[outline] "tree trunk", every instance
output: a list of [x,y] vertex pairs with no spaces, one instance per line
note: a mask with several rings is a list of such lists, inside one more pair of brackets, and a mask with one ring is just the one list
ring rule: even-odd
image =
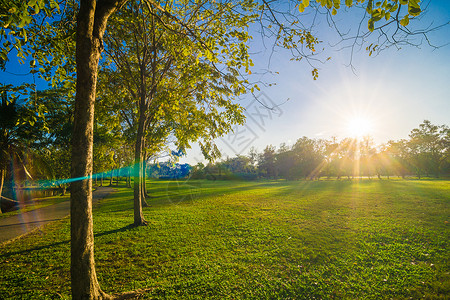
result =
[[143,165],[143,188],[144,202],[146,198],[149,198],[149,196],[147,192],[146,183],[146,179],[147,175],[146,170],[147,166],[147,162],[146,157],[147,159],[146,151],[144,151],[144,153],[143,158],[144,156]]
[[110,298],[101,290],[96,276],[94,256],[94,243],[92,209],[92,188],[94,107],[96,94],[97,72],[100,55],[103,48],[103,36],[109,16],[122,5],[123,1],[119,0],[104,1],[100,0],[81,0],[77,20],[76,45],[76,55],[77,75],[73,133],[72,140],[72,169],[71,174],[72,178],[82,178],[71,184],[70,216],[71,224],[71,281],[72,299],[99,299]]
[[128,167],[127,181],[127,185],[125,185],[129,188],[133,187],[131,185],[131,167]]
[[141,198],[141,202],[143,207],[147,207],[149,206],[147,202],[146,203],[146,198],[149,198],[149,195],[147,194],[146,183],[146,154],[144,150],[143,157],[144,158],[142,162],[142,183],[141,181],[142,187],[141,191],[142,193]]
[[0,169],[0,214],[2,213],[1,206],[1,197],[3,188],[5,173],[6,173],[4,169]]
[[60,186],[61,192],[61,196],[65,196],[66,192],[66,185],[64,184]]
[[134,225],[139,226],[148,225],[144,218],[142,208],[142,175],[143,177],[142,170],[142,164],[143,158],[142,154],[143,146],[143,135],[144,123],[140,117],[135,147],[135,154],[134,177]]

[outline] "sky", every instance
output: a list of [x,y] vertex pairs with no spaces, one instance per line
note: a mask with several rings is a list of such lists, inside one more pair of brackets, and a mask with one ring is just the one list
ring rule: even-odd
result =
[[[268,144],[278,147],[282,142],[291,145],[299,138],[303,137],[328,139],[332,137],[340,139],[351,136],[356,127],[366,127],[359,123],[350,128],[348,124],[358,119],[369,124],[367,131],[377,144],[408,137],[411,130],[427,119],[438,125],[450,125],[450,45],[444,45],[450,42],[450,25],[429,35],[433,43],[442,47],[434,49],[423,42],[420,47],[404,47],[398,50],[393,47],[371,56],[363,49],[352,53],[329,45],[338,40],[335,31],[329,28],[325,21],[319,21],[313,33],[323,41],[321,45],[325,48],[322,57],[332,57],[327,63],[315,65],[319,68],[319,76],[317,80],[312,79],[310,66],[305,62],[292,62],[288,52],[279,49],[273,53],[270,47],[265,48],[255,33],[255,39],[251,46],[251,51],[257,53],[252,57],[256,67],[252,70],[258,80],[258,70],[269,68],[274,75],[265,75],[261,80],[277,84],[270,87],[261,86],[261,92],[255,93],[259,102],[249,95],[241,98],[239,102],[246,110],[247,121],[245,125],[234,128],[234,132],[217,140],[217,144],[224,158],[247,153],[254,146],[260,153]],[[450,0],[432,0],[421,22],[424,26],[441,24],[450,20]],[[28,72],[27,66],[20,66],[13,58],[7,66],[7,72],[0,72],[0,83],[7,84],[33,83],[33,77],[20,75]],[[195,144],[179,162],[194,164],[205,161],[198,146]],[[351,9],[347,14],[340,11],[336,17],[343,25],[353,27],[357,24]],[[273,110],[269,110],[258,102],[264,103]],[[353,68],[348,65],[351,58]],[[45,85],[37,80],[40,86]]]
[[[400,49],[390,48],[370,57],[365,48],[352,54],[348,51],[330,47],[328,42],[337,40],[336,33],[325,24],[318,26],[317,33],[326,48],[324,54],[332,58],[324,64],[319,64],[319,76],[317,80],[312,79],[310,66],[303,62],[291,62],[289,53],[280,50],[274,53],[267,49],[261,49],[261,54],[253,59],[257,67],[267,68],[269,55],[271,56],[270,71],[280,73],[265,80],[276,82],[275,86],[261,88],[261,93],[256,93],[259,100],[274,109],[270,111],[257,102],[250,96],[244,98],[241,103],[246,109],[247,123],[243,126],[235,127],[234,132],[216,141],[224,158],[248,153],[251,147],[255,147],[260,153],[268,144],[278,148],[282,142],[289,146],[302,137],[330,139],[335,136],[338,140],[355,135],[355,128],[348,128],[357,119],[369,124],[359,124],[359,128],[368,126],[367,131],[376,144],[407,138],[411,130],[418,127],[425,119],[437,125],[450,125],[450,45],[443,46],[450,42],[450,25],[429,35],[434,43],[442,47],[435,49],[423,42],[420,47],[404,47]],[[441,24],[450,20],[450,1],[432,0],[422,24]],[[205,161],[198,147],[194,145],[180,161],[192,164]],[[256,41],[253,47],[262,46]],[[349,20],[343,22],[354,26]],[[348,13],[340,18],[349,18]],[[351,57],[353,68],[349,64]]]

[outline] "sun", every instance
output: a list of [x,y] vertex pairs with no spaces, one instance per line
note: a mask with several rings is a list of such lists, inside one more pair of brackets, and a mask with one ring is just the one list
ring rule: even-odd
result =
[[371,135],[373,130],[373,122],[368,118],[360,116],[359,116],[351,118],[347,122],[347,133],[352,137],[357,138],[361,138],[368,135]]

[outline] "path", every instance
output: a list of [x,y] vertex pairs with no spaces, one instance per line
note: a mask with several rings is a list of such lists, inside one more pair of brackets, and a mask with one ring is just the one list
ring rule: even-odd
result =
[[[68,216],[70,212],[70,201],[68,200],[63,202],[23,213],[9,217],[0,219],[0,244],[20,236],[48,223],[59,220]],[[104,198],[114,190],[110,187],[98,187],[93,193],[93,200],[95,201]]]

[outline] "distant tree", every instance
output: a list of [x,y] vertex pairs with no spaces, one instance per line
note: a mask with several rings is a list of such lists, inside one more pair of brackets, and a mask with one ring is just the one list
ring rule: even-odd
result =
[[448,136],[449,128],[444,125],[440,126],[434,125],[426,119],[419,127],[412,130],[410,134],[410,139],[408,143],[410,150],[410,156],[411,164],[414,168],[416,173],[419,178],[424,174],[428,176],[433,173],[437,178],[440,175],[443,164],[448,157],[449,148],[448,141]]
[[289,148],[285,143],[281,144],[278,150],[277,150],[275,162],[276,166],[276,172],[280,177],[288,179],[294,179],[293,168],[295,163],[295,159],[294,154],[290,146]]
[[299,179],[302,177],[306,179],[308,176],[314,178],[318,176],[320,168],[320,165],[324,158],[322,154],[319,150],[319,145],[318,141],[304,137],[302,137],[296,141],[292,148],[293,156],[294,161],[291,168],[293,169],[292,173],[295,178]]
[[323,169],[324,175],[328,177],[329,178],[332,176],[336,176],[338,167],[338,160],[339,144],[336,138],[337,137],[333,137],[329,140],[325,141],[324,150],[324,165]]
[[258,171],[261,176],[267,178],[276,178],[277,175],[276,170],[276,156],[275,147],[271,145],[267,146],[266,146],[262,153],[259,155],[258,162]]
[[193,166],[190,174],[190,178],[195,179],[204,179],[205,175],[204,173],[204,169],[205,167],[203,163],[200,162]]
[[392,174],[405,178],[406,175],[409,174],[411,168],[410,165],[410,150],[408,146],[408,140],[403,139],[396,141],[388,141],[385,153],[387,161],[388,167],[392,170]]
[[257,175],[253,172],[255,171],[253,165],[251,165],[249,157],[242,155],[236,155],[235,157],[229,158],[228,158],[224,161],[220,163],[220,168],[224,169],[227,171],[244,179],[249,179],[255,175]]
[[359,170],[359,174],[362,175],[367,176],[370,178],[376,174],[376,156],[377,150],[375,147],[372,137],[366,136],[357,141],[358,145],[358,149],[359,165],[360,163]]

